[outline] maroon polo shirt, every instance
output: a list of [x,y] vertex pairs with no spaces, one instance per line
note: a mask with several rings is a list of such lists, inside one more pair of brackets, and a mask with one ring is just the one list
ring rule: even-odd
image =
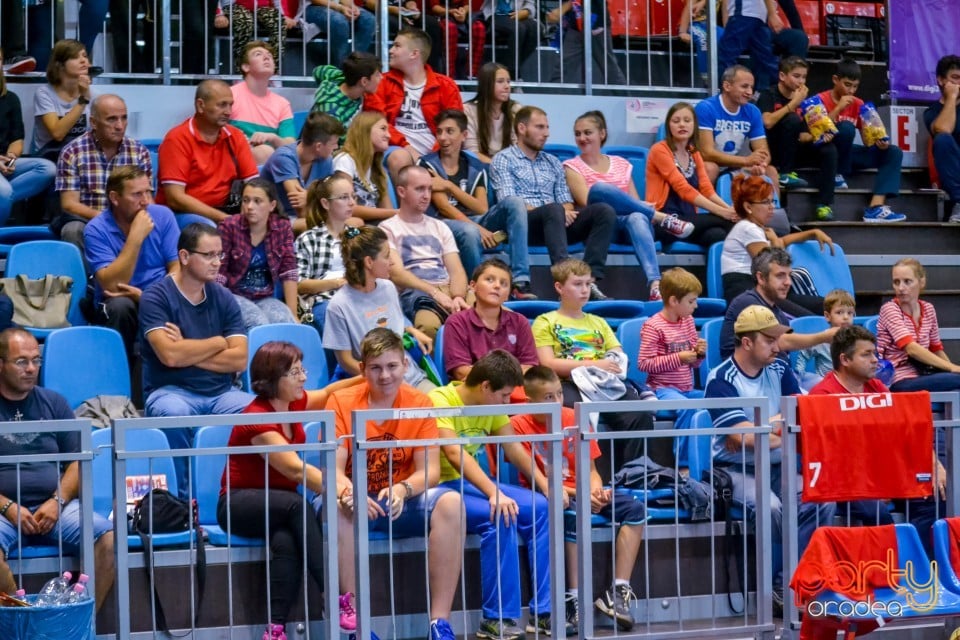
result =
[[514,355],[521,365],[535,365],[539,363],[531,328],[526,316],[502,307],[498,329],[492,331],[487,328],[474,309],[470,308],[456,313],[449,317],[444,324],[444,335],[443,358],[445,369],[448,373],[461,366],[471,366],[479,359],[494,349],[502,349]]

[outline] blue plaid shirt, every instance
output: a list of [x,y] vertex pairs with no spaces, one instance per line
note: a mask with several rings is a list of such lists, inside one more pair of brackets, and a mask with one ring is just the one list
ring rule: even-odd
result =
[[511,196],[520,196],[528,206],[537,207],[556,202],[562,204],[574,201],[567,185],[563,168],[558,158],[542,151],[537,154],[535,160],[531,161],[517,145],[511,145],[494,156],[491,167],[492,182],[499,200]]
[[55,187],[56,192],[69,191],[78,191],[81,204],[100,211],[105,210],[109,205],[106,190],[107,180],[113,169],[122,166],[135,165],[147,173],[152,182],[152,166],[149,152],[143,144],[136,140],[126,137],[122,141],[115,156],[108,160],[94,136],[93,131],[89,130],[69,143],[62,150],[58,160]]

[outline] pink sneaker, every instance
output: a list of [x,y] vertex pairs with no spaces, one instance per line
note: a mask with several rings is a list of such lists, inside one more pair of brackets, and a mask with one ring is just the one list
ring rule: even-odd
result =
[[675,215],[667,215],[660,223],[661,228],[680,239],[688,237],[694,231],[694,224],[683,221]]
[[271,623],[267,625],[267,628],[263,635],[262,640],[287,640],[287,635],[285,634],[284,625]]
[[651,284],[650,289],[648,301],[659,301],[663,299],[660,292],[659,282]]
[[356,630],[356,613],[352,602],[354,594],[349,592],[339,596],[339,622],[341,630],[347,632],[351,632]]

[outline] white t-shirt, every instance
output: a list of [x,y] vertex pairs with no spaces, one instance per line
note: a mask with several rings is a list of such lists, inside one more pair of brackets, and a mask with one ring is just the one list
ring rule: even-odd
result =
[[756,243],[769,244],[762,227],[749,220],[740,220],[731,230],[725,238],[721,258],[721,274],[734,273],[742,273],[750,276],[752,259],[747,249],[748,245]]
[[415,87],[404,81],[404,97],[400,112],[397,116],[394,126],[421,155],[430,153],[435,145],[436,139],[424,117],[421,106],[421,101],[424,89],[425,83]]
[[379,189],[371,181],[370,171],[368,170],[364,176],[359,175],[355,160],[347,152],[340,152],[333,158],[333,171],[345,173],[349,175],[353,178],[353,184],[356,197],[356,203],[361,206],[374,207],[380,207],[379,199],[380,197]]
[[391,248],[399,255],[404,268],[417,277],[432,284],[449,284],[450,276],[442,259],[445,254],[458,252],[457,246],[449,227],[437,219],[424,215],[420,221],[414,223],[402,221],[398,215],[381,222],[378,227],[386,233]]

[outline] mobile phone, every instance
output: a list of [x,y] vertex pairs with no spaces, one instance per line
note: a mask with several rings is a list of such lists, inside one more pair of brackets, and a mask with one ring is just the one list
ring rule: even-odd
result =
[[11,159],[6,163],[6,168],[9,170],[13,170],[15,167],[16,159],[15,157]]

